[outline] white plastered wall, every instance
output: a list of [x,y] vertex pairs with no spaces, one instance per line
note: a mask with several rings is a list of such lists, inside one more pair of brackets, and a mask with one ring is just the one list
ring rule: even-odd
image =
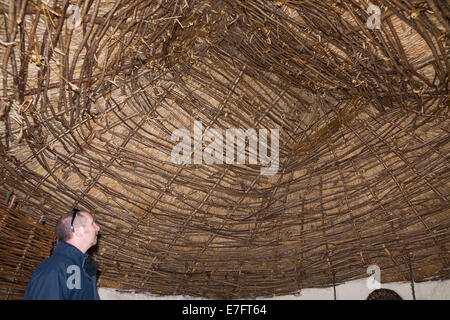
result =
[[[450,300],[450,280],[442,281],[428,281],[414,284],[415,294],[417,300]],[[157,300],[164,299],[177,300],[200,299],[187,296],[163,296],[151,294],[141,294],[130,292],[118,292],[117,290],[108,288],[99,288],[99,294],[102,300]],[[359,279],[336,286],[336,296],[337,300],[365,300],[372,290],[367,287],[367,279]],[[295,295],[288,295],[269,298],[259,298],[261,299],[284,300],[334,300],[333,286],[329,288],[312,288],[302,289],[300,293]],[[393,282],[391,283],[385,283],[381,284],[381,288],[390,289],[395,291],[405,300],[413,300],[411,282]]]

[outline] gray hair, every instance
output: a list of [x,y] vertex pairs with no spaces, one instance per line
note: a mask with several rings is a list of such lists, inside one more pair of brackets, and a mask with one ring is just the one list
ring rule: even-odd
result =
[[[71,222],[73,214],[73,211],[62,215],[58,220],[55,229],[57,238],[61,240],[66,241],[72,238],[73,234],[71,230]],[[85,226],[87,220],[85,216],[80,213],[87,212],[83,210],[81,210],[77,212],[73,225],[75,227],[81,226]]]

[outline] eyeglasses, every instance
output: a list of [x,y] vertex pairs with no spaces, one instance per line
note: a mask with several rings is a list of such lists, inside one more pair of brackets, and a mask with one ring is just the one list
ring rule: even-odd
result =
[[76,216],[79,211],[80,213],[80,210],[76,208],[74,208],[72,212],[71,228],[72,233],[74,233],[74,229],[73,224]]

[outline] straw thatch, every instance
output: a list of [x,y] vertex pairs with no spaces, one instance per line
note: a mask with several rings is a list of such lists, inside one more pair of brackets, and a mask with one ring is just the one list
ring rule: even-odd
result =
[[[38,264],[37,258],[47,256],[55,238],[51,230],[45,239],[41,224],[54,228],[57,217],[77,206],[92,211],[101,227],[101,237],[93,254],[100,264],[99,286],[174,295],[181,294],[219,298],[234,298],[277,295],[298,292],[301,288],[328,286],[367,276],[368,265],[379,265],[383,282],[449,278],[449,107],[448,103],[449,63],[449,4],[445,1],[372,0],[381,11],[380,29],[375,28],[376,11],[367,11],[370,2],[363,0],[296,1],[112,0],[46,1],[0,0],[0,81],[0,201],[11,209],[2,208],[0,290],[3,297],[17,297],[23,288],[24,267]],[[170,160],[176,142],[170,136],[181,127],[193,133],[194,120],[201,121],[205,129],[279,129],[279,171],[273,175],[260,175],[261,164],[177,164]]]

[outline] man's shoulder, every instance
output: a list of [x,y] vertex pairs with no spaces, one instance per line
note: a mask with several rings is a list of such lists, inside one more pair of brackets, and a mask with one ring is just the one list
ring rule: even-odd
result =
[[26,300],[30,299],[34,300],[35,299],[62,299],[64,290],[63,285],[65,281],[65,262],[53,256],[51,256],[42,262],[34,271],[28,283],[24,297]]
[[51,270],[55,272],[61,272],[65,273],[68,266],[72,264],[68,259],[63,256],[59,255],[52,255],[52,256],[46,259],[36,268],[35,273],[46,273],[50,270]]

